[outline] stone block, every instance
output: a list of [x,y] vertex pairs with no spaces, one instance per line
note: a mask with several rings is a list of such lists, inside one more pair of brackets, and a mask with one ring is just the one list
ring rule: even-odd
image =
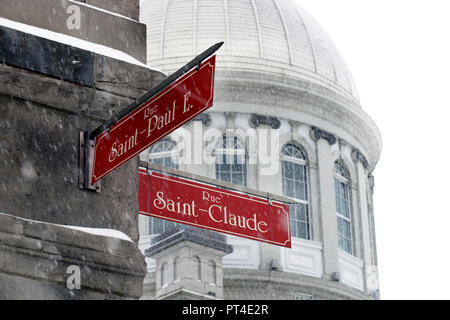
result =
[[88,87],[76,85],[72,83],[49,77],[43,76],[40,74],[1,64],[0,65],[0,93],[5,95],[17,97],[36,102],[73,113],[81,113],[87,111],[94,96],[94,90]]
[[165,78],[165,75],[160,72],[138,66],[104,56],[96,55],[96,63],[95,86],[97,89],[132,99],[135,99],[142,95],[153,87]]
[[[66,0],[2,0],[2,9],[0,16],[4,18],[59,33],[64,34],[116,49],[126,53],[140,61],[145,63],[146,59],[146,25],[133,20],[110,14],[101,10],[80,4],[78,6],[80,14],[79,27],[69,28],[68,23],[75,12],[68,10],[68,7],[77,4]],[[93,5],[101,5],[107,7],[111,7],[104,1],[94,1]],[[133,1],[127,1],[129,9],[134,7]],[[116,4],[120,1],[115,1],[117,8],[126,6]]]
[[[144,277],[146,273],[146,267],[143,255],[133,242],[116,238],[92,234],[58,225],[35,221],[26,220],[9,215],[0,214],[0,220],[4,223],[10,225],[23,225],[17,230],[18,234],[0,233],[0,299],[115,299],[119,298],[134,299],[139,298],[142,294]],[[80,290],[67,288],[68,270],[68,266],[77,266],[80,270]],[[47,230],[39,236],[35,230]]]
[[139,0],[84,0],[87,4],[95,6],[99,8],[105,9],[109,11],[123,15],[130,18],[134,20],[139,20]]
[[30,219],[42,220],[54,223],[121,230],[135,240],[138,239],[137,217],[138,213],[138,198],[137,159],[133,159],[102,179],[102,193],[98,194],[80,190],[78,184],[79,132],[97,126],[88,120],[69,113],[62,113],[56,109],[44,108],[39,104],[26,100],[0,95],[0,134],[3,138],[0,144],[0,164],[0,174],[2,178],[0,185],[0,211]]

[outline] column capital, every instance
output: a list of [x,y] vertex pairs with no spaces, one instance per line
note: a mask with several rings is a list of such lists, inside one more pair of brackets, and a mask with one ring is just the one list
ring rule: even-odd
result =
[[253,128],[257,128],[261,125],[267,125],[271,127],[272,129],[276,129],[280,128],[281,124],[280,120],[278,118],[274,117],[267,116],[255,114],[251,114],[249,121],[249,125]]
[[354,148],[352,148],[352,152],[351,155],[352,159],[356,164],[359,160],[361,162],[365,169],[367,169],[369,166],[369,164],[366,158],[358,149]]
[[312,127],[312,131],[311,129],[310,134],[311,138],[315,141],[318,141],[319,139],[323,139],[327,141],[330,145],[334,145],[337,141],[337,138],[332,134],[328,132],[315,127]]

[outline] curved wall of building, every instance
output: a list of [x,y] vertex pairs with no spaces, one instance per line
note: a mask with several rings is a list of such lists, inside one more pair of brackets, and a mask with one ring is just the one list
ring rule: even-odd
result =
[[[148,24],[148,65],[168,72],[175,70],[209,45],[221,40],[228,43],[218,52],[214,105],[206,114],[173,133],[168,139],[178,142],[179,150],[176,157],[178,168],[212,178],[228,179],[217,161],[217,156],[221,151],[220,141],[208,138],[225,135],[236,136],[240,146],[230,147],[237,155],[242,149],[245,154],[244,165],[231,168],[230,181],[236,174],[236,181],[262,191],[289,196],[298,200],[298,207],[291,209],[292,249],[287,249],[227,235],[227,242],[233,246],[233,253],[223,256],[223,298],[288,299],[318,298],[323,299],[356,299],[378,297],[377,265],[372,196],[373,188],[372,172],[380,156],[381,142],[380,134],[373,120],[361,108],[351,75],[339,53],[319,24],[294,2],[289,0],[245,1],[218,1],[144,0],[141,4],[141,21]],[[159,267],[148,258],[149,274],[146,282],[147,298],[153,298],[158,288],[154,279]],[[141,249],[149,248],[151,236],[148,218],[141,217]],[[162,154],[156,155],[150,151],[141,155],[142,160],[158,161]],[[215,158],[217,162],[204,162],[205,154]],[[289,171],[291,167],[302,172],[298,177]],[[274,133],[277,139],[270,140]],[[259,139],[266,134],[266,140]]]

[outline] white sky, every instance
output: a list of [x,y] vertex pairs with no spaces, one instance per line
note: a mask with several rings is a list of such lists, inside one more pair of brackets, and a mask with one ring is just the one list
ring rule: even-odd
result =
[[376,122],[382,134],[383,148],[380,162],[374,172],[375,180],[375,193],[374,198],[381,295],[381,299],[450,299],[450,212],[449,208],[450,190],[450,151],[450,78],[450,0],[299,0],[300,5],[319,21],[331,37],[346,61],[354,77],[363,107]]

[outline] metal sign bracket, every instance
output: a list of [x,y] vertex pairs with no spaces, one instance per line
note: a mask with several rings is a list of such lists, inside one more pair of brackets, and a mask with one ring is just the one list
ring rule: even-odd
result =
[[80,132],[80,138],[79,151],[80,149],[79,158],[79,189],[86,190],[98,193],[102,192],[101,191],[101,183],[102,182],[98,181],[91,185],[91,181],[93,166],[93,160],[94,154],[95,140],[89,139],[89,132]]

